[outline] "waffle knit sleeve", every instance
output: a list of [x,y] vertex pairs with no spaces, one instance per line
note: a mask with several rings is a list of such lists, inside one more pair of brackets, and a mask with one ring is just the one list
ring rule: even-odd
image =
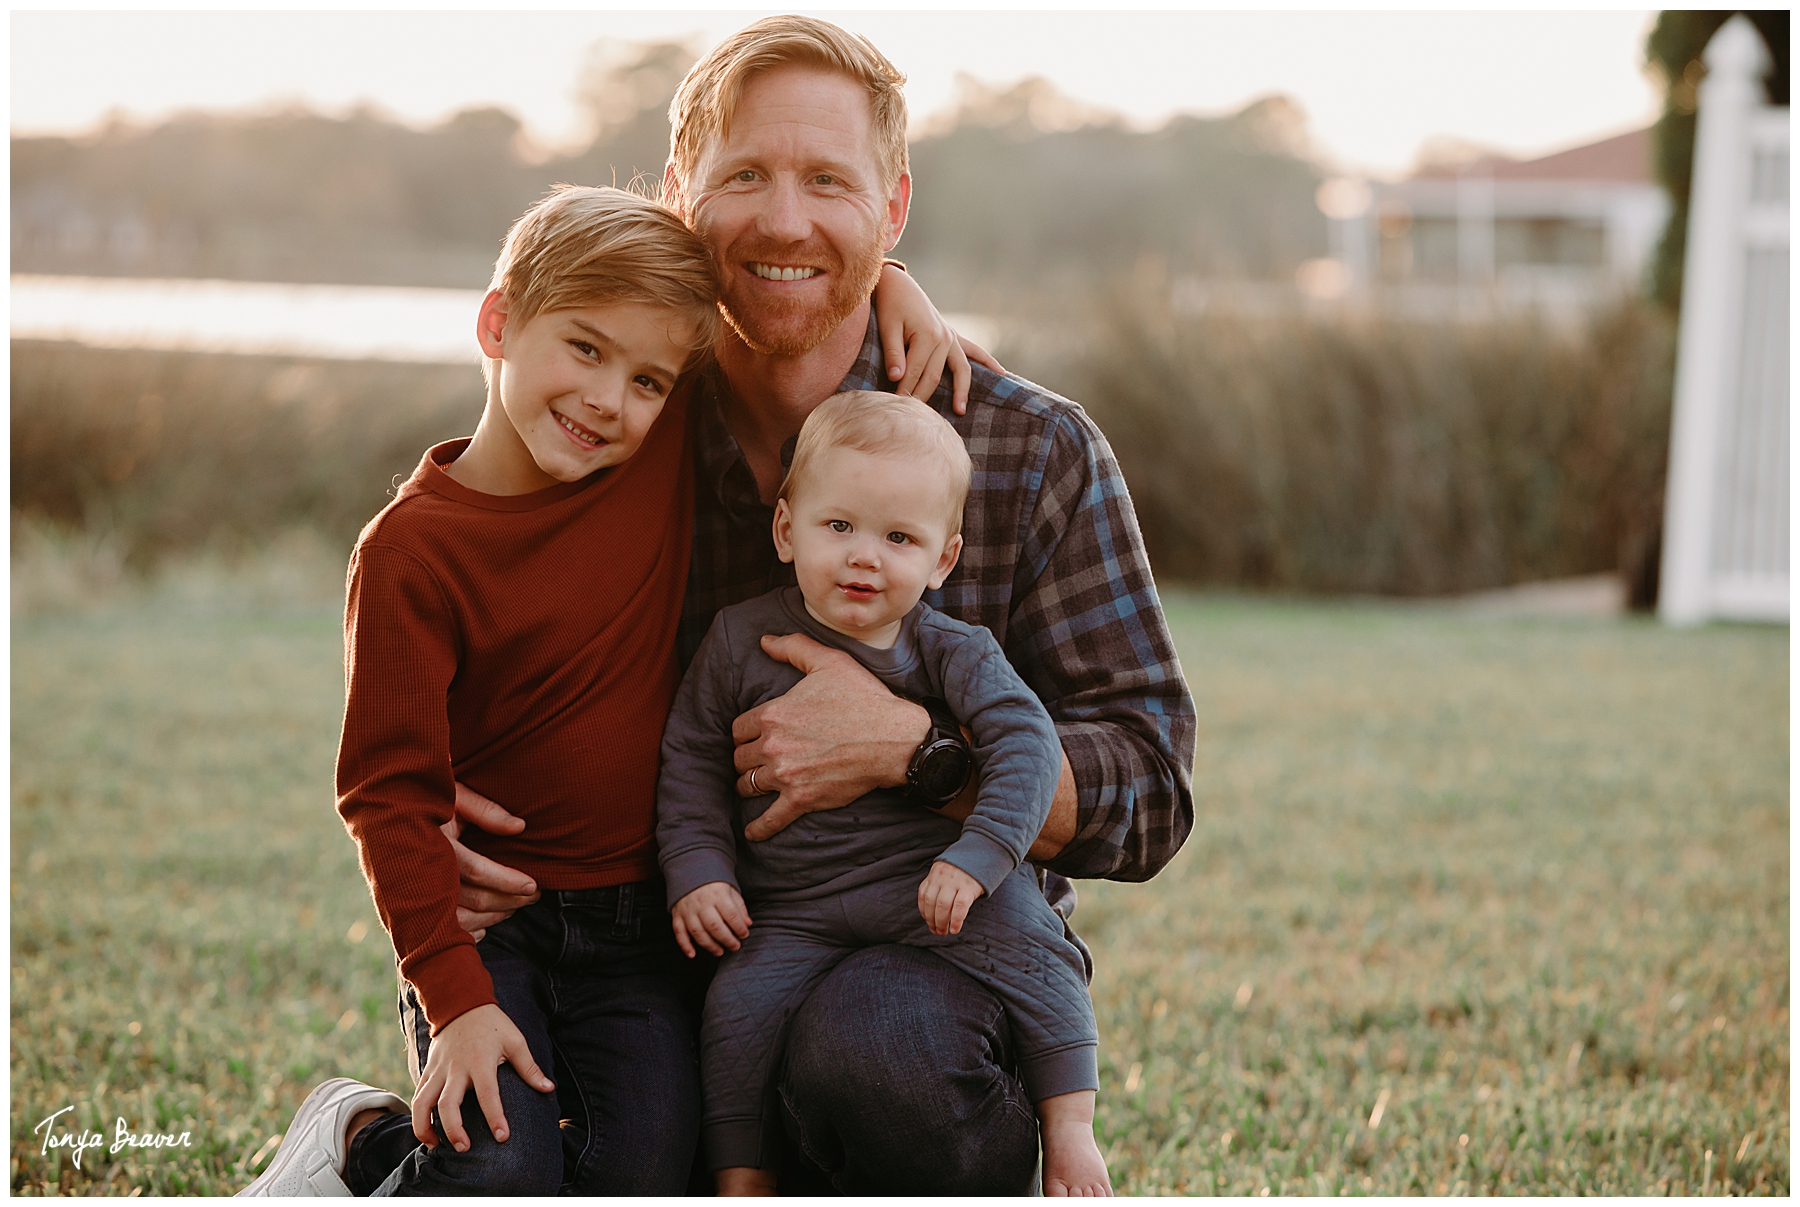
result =
[[434,1035],[461,1013],[496,1000],[473,939],[457,922],[458,870],[454,854],[440,827],[455,815],[447,695],[459,663],[457,628],[436,575],[411,553],[365,540],[353,555],[349,572],[345,625],[346,706],[336,772],[337,809],[359,850],[360,863],[382,922],[393,942],[402,976],[417,988]]

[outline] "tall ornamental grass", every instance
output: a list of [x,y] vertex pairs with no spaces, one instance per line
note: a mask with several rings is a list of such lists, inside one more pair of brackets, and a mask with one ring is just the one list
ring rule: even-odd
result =
[[[1005,324],[1008,364],[1085,404],[1111,440],[1128,479],[1156,572],[1166,580],[1262,589],[1425,596],[1618,569],[1645,603],[1654,591],[1672,367],[1672,330],[1656,313],[1624,306],[1571,330],[1522,321],[1479,325],[1407,322],[1389,318],[1185,316],[1143,299],[1168,293],[1137,289],[1085,325],[1056,321]],[[479,371],[464,367],[93,349],[15,341],[11,366],[14,520],[105,541],[128,570],[145,572],[173,554],[249,550],[279,534],[307,528],[343,550],[432,443],[472,431],[483,400]]]
[[172,555],[247,553],[294,529],[310,529],[347,552],[351,542],[433,443],[472,432],[483,407],[482,377],[477,367],[88,348],[69,344],[16,341],[11,345],[13,529],[37,533],[48,527],[106,543],[132,572],[150,571]]
[[1431,595],[1618,570],[1643,604],[1654,590],[1672,379],[1672,329],[1660,316],[1634,305],[1611,310],[1576,328],[1553,328],[1525,319],[1489,324],[1424,323],[1387,317],[1184,315],[1142,301],[1143,291],[1116,302],[1073,339],[1023,344],[1014,366],[1082,402],[1107,434],[1124,470],[1158,575],[1197,583],[1321,592]]

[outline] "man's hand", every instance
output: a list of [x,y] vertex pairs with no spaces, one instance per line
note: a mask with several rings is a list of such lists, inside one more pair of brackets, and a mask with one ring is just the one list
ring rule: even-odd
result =
[[673,929],[678,945],[689,958],[696,957],[695,943],[715,956],[722,956],[725,949],[738,950],[752,923],[740,893],[734,886],[724,882],[710,882],[681,897],[671,910]]
[[555,1085],[538,1067],[522,1034],[499,1006],[488,1003],[456,1017],[432,1039],[423,1076],[411,1104],[413,1132],[418,1141],[434,1149],[439,1141],[431,1120],[434,1108],[451,1145],[459,1152],[467,1152],[470,1144],[460,1113],[467,1091],[473,1086],[492,1135],[499,1143],[508,1140],[509,1132],[499,1095],[496,1073],[499,1063],[508,1062],[528,1086],[548,1094]]
[[456,816],[440,828],[449,840],[457,860],[460,883],[456,920],[479,943],[487,928],[503,920],[516,910],[539,900],[540,894],[534,881],[523,873],[489,859],[465,847],[458,839],[464,822],[489,833],[516,834],[525,829],[525,822],[489,799],[458,783],[455,802]]
[[958,934],[971,906],[985,892],[979,882],[965,871],[947,862],[940,860],[934,863],[919,889],[918,901],[921,914],[933,935]]
[[[801,634],[762,637],[762,649],[772,658],[792,665],[806,676],[784,695],[744,713],[732,724],[739,795],[780,794],[769,809],[745,828],[749,841],[765,840],[805,813],[843,807],[871,790],[903,784],[910,759],[929,729],[929,716],[922,706],[900,699],[846,653],[825,646]],[[754,788],[748,772],[756,770]]]

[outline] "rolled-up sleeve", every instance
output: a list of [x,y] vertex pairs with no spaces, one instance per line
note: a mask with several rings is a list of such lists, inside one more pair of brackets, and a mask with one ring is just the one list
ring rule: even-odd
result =
[[1079,799],[1075,838],[1043,865],[1065,876],[1142,881],[1165,866],[1185,840],[1193,825],[1192,770],[1196,732],[1195,710],[1160,603],[1129,494],[1107,440],[1083,411],[1072,407],[1059,413],[1044,448],[1038,487],[1019,564],[1007,642],[1007,655],[1047,705],[1074,775]]

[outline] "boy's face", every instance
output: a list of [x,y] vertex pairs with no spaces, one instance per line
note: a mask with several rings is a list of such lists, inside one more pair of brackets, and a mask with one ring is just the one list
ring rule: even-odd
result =
[[507,455],[520,479],[539,478],[538,487],[579,480],[597,470],[623,463],[635,453],[662,409],[689,355],[693,322],[674,310],[637,303],[617,303],[539,313],[517,328],[507,320],[505,296],[495,290],[483,303],[477,331],[484,354],[499,361],[492,387],[518,442],[508,442]]
[[885,648],[894,644],[900,621],[928,589],[940,587],[956,563],[962,544],[961,535],[949,536],[948,475],[928,464],[834,447],[816,456],[792,498],[778,501],[773,535],[781,561],[795,563],[797,579],[810,613],[828,627],[867,644]]

